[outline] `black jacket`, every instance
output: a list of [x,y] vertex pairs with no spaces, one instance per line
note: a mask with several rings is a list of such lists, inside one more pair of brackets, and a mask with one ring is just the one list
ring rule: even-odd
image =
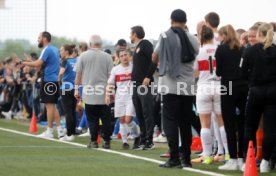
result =
[[156,68],[156,65],[152,63],[152,61],[153,45],[147,40],[142,40],[137,46],[134,52],[133,59],[133,60],[132,81],[136,81],[137,86],[138,85],[141,85],[144,79],[145,78],[149,78],[151,81],[152,82],[154,81],[153,76],[154,72]]
[[221,44],[223,45],[219,45],[217,49],[215,54],[216,62],[216,74],[221,77],[222,81],[234,81],[247,82],[248,78],[247,74],[246,72],[242,70],[241,65],[242,60],[243,48],[235,49],[230,49],[230,47],[226,44]]
[[243,66],[243,70],[249,73],[250,86],[257,85],[262,85],[270,83],[276,83],[276,47],[274,44],[270,47],[265,50],[263,49],[264,45],[262,44],[257,44],[255,45],[250,47],[246,49],[243,55],[244,61]]

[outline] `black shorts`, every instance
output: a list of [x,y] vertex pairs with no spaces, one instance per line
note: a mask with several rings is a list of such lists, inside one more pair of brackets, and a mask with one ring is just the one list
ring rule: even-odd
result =
[[56,104],[58,103],[59,93],[59,86],[58,82],[43,82],[41,83],[40,92],[40,99],[41,103],[51,103]]

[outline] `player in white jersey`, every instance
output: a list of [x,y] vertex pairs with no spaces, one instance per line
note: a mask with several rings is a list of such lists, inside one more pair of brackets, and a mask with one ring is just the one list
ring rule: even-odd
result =
[[[212,134],[214,137],[214,146],[215,150],[217,147],[217,151],[213,151],[214,155],[215,153],[217,154],[214,159],[216,161],[221,161],[225,160],[224,155],[219,155],[224,153],[223,143],[219,128],[218,129],[218,124],[216,120],[215,115],[216,114],[212,113],[212,123],[211,128]],[[218,45],[220,45],[221,42],[220,41],[218,33],[218,27],[220,23],[220,19],[219,15],[215,12],[209,12],[205,17],[205,21],[207,26],[212,29],[213,33],[214,33],[213,44]]]
[[120,119],[120,133],[122,137],[123,143],[123,149],[128,149],[129,147],[127,136],[129,129],[128,131],[129,128],[131,133],[136,139],[140,134],[138,125],[131,119],[136,115],[135,113],[135,109],[132,101],[131,86],[131,82],[132,64],[129,64],[129,63],[126,50],[119,50],[118,53],[119,58],[121,63],[112,69],[111,74],[108,80],[107,93],[106,100],[106,104],[110,104],[111,100],[111,96],[114,95],[115,88],[116,86],[115,101],[115,117],[119,117]]
[[218,125],[222,130],[220,130],[223,143],[226,153],[229,154],[228,149],[225,131],[221,114],[220,88],[220,77],[216,76],[215,70],[216,66],[216,61],[214,57],[217,47],[217,45],[213,43],[214,34],[211,28],[203,25],[201,36],[201,42],[202,46],[196,59],[195,65],[195,69],[196,73],[199,78],[198,82],[197,95],[196,100],[197,110],[199,114],[202,128],[201,129],[201,138],[203,146],[203,151],[204,157],[194,160],[194,162],[199,160],[206,164],[211,164],[214,159],[212,155],[212,145],[213,143],[211,131],[211,115],[213,111],[216,114]]

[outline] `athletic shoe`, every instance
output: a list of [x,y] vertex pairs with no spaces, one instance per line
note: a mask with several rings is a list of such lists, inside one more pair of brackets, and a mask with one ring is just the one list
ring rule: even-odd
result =
[[206,156],[202,156],[198,158],[196,158],[191,160],[192,163],[202,163],[206,158]]
[[64,141],[65,141],[69,142],[74,141],[75,137],[74,135],[68,136],[69,135],[65,135],[65,136],[59,139],[59,140]]
[[64,129],[63,128],[59,130],[58,131],[58,137],[59,139],[64,137],[65,135]]
[[155,148],[155,147],[154,143],[150,142],[152,143],[146,143],[146,144],[143,149],[144,150],[151,150]]
[[2,112],[2,114],[5,118],[7,120],[11,120],[12,118],[12,111],[8,111],[10,112]]
[[163,164],[160,164],[159,167],[164,168],[182,168],[181,163],[179,159],[169,159],[168,161]]
[[111,137],[111,139],[118,139],[118,135],[113,133]]
[[260,173],[268,173],[270,171],[269,162],[263,159],[262,160],[260,166]]
[[165,154],[161,154],[160,157],[163,158],[170,158],[170,153],[163,153]]
[[207,164],[208,165],[213,163],[214,159],[212,156],[207,156],[209,157],[206,157],[202,163],[205,164]]
[[80,135],[78,136],[81,137],[90,137],[90,132],[88,128],[87,132]]
[[98,144],[97,141],[90,141],[90,142],[87,146],[87,148],[98,148]]
[[144,146],[140,146],[140,137],[136,137],[134,140],[133,147],[132,149],[136,150],[141,149],[143,148],[140,148]]
[[240,171],[244,172],[245,170],[245,163],[243,163],[242,168],[241,166]]
[[218,167],[219,170],[229,170],[234,171],[240,169],[238,167],[238,163],[237,159],[232,159],[228,160],[224,165]]
[[39,135],[37,135],[38,137],[43,138],[54,138],[53,132],[52,134],[48,129]]
[[220,162],[225,161],[225,155],[221,154],[217,154],[216,156],[215,154],[214,161],[215,162]]
[[102,148],[106,149],[110,149],[110,141],[105,141],[102,146]]
[[225,155],[225,159],[223,160],[228,161],[230,160],[230,156],[231,155],[227,154]]
[[128,143],[123,143],[122,148],[126,150],[130,148],[128,147],[130,147]]
[[180,157],[181,166],[184,168],[188,168],[186,167],[191,168],[192,166],[190,159],[186,159],[182,157]]
[[157,137],[155,138],[153,138],[153,142],[160,143],[167,143],[167,138],[161,134]]
[[238,170],[242,171],[244,164],[244,159],[242,158],[238,158],[238,162],[237,160],[238,164]]
[[75,134],[78,135],[79,135],[83,134],[82,129],[76,128],[75,130]]

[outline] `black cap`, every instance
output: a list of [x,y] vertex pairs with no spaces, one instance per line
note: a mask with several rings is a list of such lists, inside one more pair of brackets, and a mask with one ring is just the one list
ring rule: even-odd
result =
[[174,10],[171,14],[171,20],[176,21],[174,22],[186,23],[187,21],[186,14],[183,10],[179,9]]
[[127,44],[126,40],[122,39],[119,39],[116,44],[117,47],[117,45],[122,46],[127,46]]

